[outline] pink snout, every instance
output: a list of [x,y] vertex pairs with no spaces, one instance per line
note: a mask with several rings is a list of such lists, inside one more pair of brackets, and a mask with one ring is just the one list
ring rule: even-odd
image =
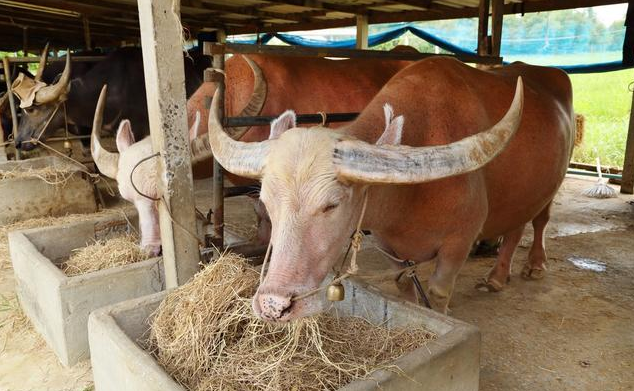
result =
[[273,322],[284,321],[288,316],[293,303],[290,296],[288,296],[272,293],[268,293],[266,294],[256,294],[253,300],[253,308],[256,315],[264,320]]

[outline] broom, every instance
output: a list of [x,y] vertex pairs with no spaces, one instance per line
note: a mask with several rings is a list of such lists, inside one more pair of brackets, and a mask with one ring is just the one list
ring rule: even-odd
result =
[[597,198],[601,199],[606,198],[613,198],[617,197],[617,193],[614,189],[607,185],[607,181],[603,180],[601,169],[600,158],[597,156],[596,160],[598,176],[598,179],[594,186],[583,191],[582,195],[593,198]]

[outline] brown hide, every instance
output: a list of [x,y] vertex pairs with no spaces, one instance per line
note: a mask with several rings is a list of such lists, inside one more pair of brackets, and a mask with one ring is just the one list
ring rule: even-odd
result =
[[365,227],[370,230],[402,259],[428,260],[455,241],[462,241],[466,250],[475,238],[492,238],[506,233],[532,220],[553,198],[564,177],[571,154],[574,136],[574,121],[571,84],[566,74],[560,70],[517,63],[492,71],[481,71],[450,58],[437,58],[421,61],[402,71],[378,94],[358,119],[345,132],[370,142],[376,141],[382,133],[383,105],[387,102],[393,105],[395,114],[403,114],[405,118],[402,144],[413,146],[439,145],[453,142],[487,129],[504,115],[513,97],[517,76],[522,76],[525,88],[525,101],[521,126],[505,150],[483,169],[463,175],[415,185],[403,186],[375,186],[371,188]]
[[[335,112],[361,112],[391,76],[411,63],[406,61],[363,59],[334,60],[318,58],[249,55],[262,68],[268,87],[266,102],[260,115],[278,115],[286,110],[291,109],[298,113]],[[253,73],[241,56],[234,56],[226,62],[226,112],[230,115],[236,115],[246,106],[253,91]],[[188,101],[187,106],[189,125],[193,123],[196,111],[200,111],[202,117],[199,134],[207,133],[208,110],[205,104],[206,97],[212,97],[216,86],[212,83],[204,83]],[[262,141],[269,137],[269,126],[252,127],[240,140],[245,141]],[[194,166],[194,176],[198,178],[211,176],[212,162],[210,160]],[[254,182],[228,174],[229,179],[235,184],[244,184]],[[332,123],[331,128],[340,127],[342,123]]]

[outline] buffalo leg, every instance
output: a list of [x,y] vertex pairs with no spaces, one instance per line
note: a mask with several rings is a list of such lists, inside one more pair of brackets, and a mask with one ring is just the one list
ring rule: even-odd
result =
[[457,239],[459,240],[445,242],[438,252],[436,268],[434,272],[429,278],[427,295],[433,309],[446,314],[454,287],[456,278],[462,266],[467,258],[472,246],[473,240]]
[[150,255],[155,256],[159,255],[161,251],[161,242],[158,211],[156,202],[149,200],[140,200],[134,203],[139,215],[139,223],[141,234],[141,248],[150,253]]
[[551,202],[533,219],[532,223],[534,230],[534,237],[532,246],[529,252],[528,261],[523,268],[522,273],[522,278],[534,280],[543,278],[546,270],[545,264],[546,258],[544,240],[545,229],[550,217],[550,212]]
[[510,276],[513,257],[524,230],[525,225],[523,225],[518,228],[509,232],[503,236],[503,240],[499,250],[499,254],[495,264],[485,279],[477,284],[476,286],[479,290],[483,288],[491,292],[496,292],[501,291],[506,284],[510,281]]

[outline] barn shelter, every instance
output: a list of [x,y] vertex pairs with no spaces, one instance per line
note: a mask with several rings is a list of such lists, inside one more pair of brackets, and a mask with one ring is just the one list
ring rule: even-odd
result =
[[[472,56],[456,55],[462,61],[489,66],[501,63],[500,50],[504,15],[622,3],[614,0],[584,1],[580,0],[505,2],[499,0],[465,1],[344,1],[228,1],[224,2],[155,0],[91,2],[42,0],[26,1],[0,1],[0,7],[6,17],[0,17],[1,49],[37,53],[46,42],[56,49],[80,49],[140,44],[143,50],[151,133],[155,151],[161,153],[157,160],[164,171],[169,173],[162,184],[165,196],[160,206],[161,231],[168,286],[177,286],[188,280],[198,268],[198,244],[188,233],[195,225],[193,184],[188,157],[182,154],[187,148],[185,112],[176,108],[185,107],[184,80],[180,51],[184,39],[196,37],[201,33],[210,40],[204,45],[205,53],[214,57],[213,69],[206,71],[205,78],[222,84],[225,53],[254,53],[324,57],[377,57],[413,60],[424,58],[434,54],[386,53],[368,50],[368,24],[479,17],[478,50]],[[227,35],[310,30],[357,25],[357,49],[323,49],[225,43]],[[224,242],[224,184],[220,166],[215,164],[212,208],[215,226],[209,242],[221,246]],[[634,182],[634,126],[630,126],[622,191],[631,193]],[[321,122],[321,116],[315,113],[299,119],[309,123]],[[38,61],[34,59],[8,58],[8,62]],[[237,119],[225,118],[225,124],[237,126]],[[256,125],[263,118],[249,118]],[[343,116],[340,120],[348,120],[352,117]],[[91,60],[86,57],[73,60]]]
[[[368,24],[479,17],[477,52],[472,55],[455,55],[465,62],[493,65],[501,63],[500,50],[504,15],[566,9],[622,3],[622,0],[591,0],[505,2],[500,0],[396,1],[304,1],[266,1],[246,0],[226,2],[204,1],[166,1],[161,2],[109,1],[89,2],[71,1],[35,0],[31,1],[0,1],[0,6],[5,17],[0,20],[0,28],[3,38],[0,49],[37,52],[47,43],[56,48],[86,49],[117,46],[124,44],[141,44],[144,49],[144,60],[153,142],[157,151],[163,150],[163,167],[178,170],[164,185],[173,219],[188,227],[194,224],[193,212],[179,206],[192,204],[189,168],[170,160],[182,158],[171,153],[187,143],[182,130],[186,128],[184,112],[174,116],[163,115],[171,107],[184,107],[184,96],[178,87],[182,78],[182,66],[176,64],[184,39],[199,36],[217,40],[205,46],[205,54],[214,55],[214,68],[221,70],[224,66],[223,58],[226,53],[260,53],[326,57],[374,57],[417,60],[434,54],[390,53],[368,50]],[[234,44],[224,44],[226,35],[322,29],[357,25],[357,49],[334,49]],[[197,245],[190,236],[174,226],[172,221],[161,207],[164,254],[166,259],[179,258],[182,278],[170,275],[171,284],[187,280],[197,266]],[[213,208],[216,226],[214,244],[223,244],[222,183],[222,175],[216,171],[215,181],[218,197]],[[634,130],[630,129],[622,190],[630,194],[634,185]],[[207,80],[222,80],[209,69],[205,76]],[[8,59],[13,62],[33,61],[37,59]],[[237,125],[228,117],[225,124]],[[162,113],[158,102],[163,102]]]

